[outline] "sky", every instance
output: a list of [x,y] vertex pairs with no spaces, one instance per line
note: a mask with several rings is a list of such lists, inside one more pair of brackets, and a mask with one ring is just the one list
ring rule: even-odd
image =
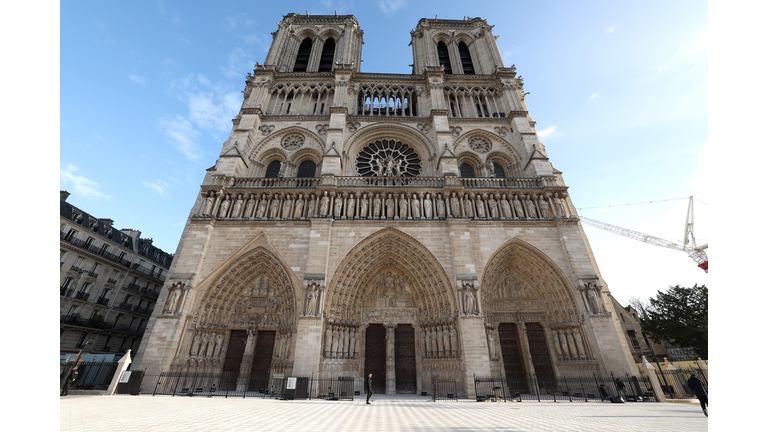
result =
[[[500,2],[417,2],[401,0],[360,2],[317,1],[258,4],[251,2],[62,2],[60,13],[60,188],[72,193],[68,201],[97,217],[114,219],[116,227],[137,229],[162,249],[173,254],[207,168],[213,166],[241,105],[245,77],[256,62],[263,63],[278,23],[287,12],[318,14],[355,14],[364,32],[362,72],[411,73],[410,33],[421,17],[453,19],[482,16],[492,26],[506,67],[514,65],[525,81],[526,103],[553,166],[562,172],[574,203],[581,215],[673,241],[682,241],[688,201],[682,200],[640,205],[592,208],[609,205],[696,197],[694,233],[699,244],[708,243],[710,204],[702,178],[711,167],[708,136],[708,32],[706,3],[698,1],[666,2],[548,2],[544,3]],[[614,296],[624,303],[631,297],[646,299],[673,285],[707,284],[708,276],[683,252],[659,248],[590,227],[585,227],[602,275]]]

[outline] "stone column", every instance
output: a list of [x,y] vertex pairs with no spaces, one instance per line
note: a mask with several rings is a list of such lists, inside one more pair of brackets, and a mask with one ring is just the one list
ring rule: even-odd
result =
[[697,361],[697,363],[702,372],[702,373],[707,381],[709,380],[708,375],[708,364],[705,362],[699,357]]
[[535,372],[530,351],[529,343],[527,337],[527,330],[524,322],[521,320],[519,323],[520,343],[522,351],[523,362],[527,371],[528,381],[531,385],[530,392],[537,392],[537,381],[533,379]]
[[253,359],[253,355],[257,337],[259,332],[253,329],[253,333],[249,335],[243,355],[238,377],[236,390],[237,392],[246,391],[248,384],[248,379],[250,375]]
[[658,402],[666,402],[666,398],[662,390],[657,376],[655,367],[648,362],[645,356],[642,356],[642,364],[641,368],[649,379],[651,383],[655,397]]
[[386,337],[386,394],[396,394],[395,356],[395,329],[398,324],[390,323],[384,324],[387,332]]
[[121,376],[127,369],[132,362],[130,354],[131,350],[129,348],[124,356],[118,361],[118,367],[107,390],[107,395],[114,395]]

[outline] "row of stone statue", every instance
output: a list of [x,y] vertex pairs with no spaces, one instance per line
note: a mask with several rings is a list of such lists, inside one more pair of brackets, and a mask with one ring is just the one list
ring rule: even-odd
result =
[[337,219],[398,219],[402,220],[460,218],[507,220],[530,220],[560,218],[568,217],[559,193],[515,195],[497,194],[464,194],[458,197],[455,191],[444,198],[442,193],[433,194],[424,192],[408,194],[353,192],[333,193],[329,197],[328,190],[321,194],[260,194],[244,194],[215,193],[211,191],[204,195],[204,200],[199,216],[215,216],[220,219],[291,220],[305,220],[311,217],[331,217]]
[[192,341],[189,354],[191,357],[212,358],[217,358],[221,355],[223,342],[224,342],[224,333],[218,332],[196,331]]
[[332,359],[355,359],[359,357],[360,353],[361,341],[360,331],[358,326],[352,326],[333,324],[327,323],[325,333],[324,357]]
[[588,357],[581,334],[579,327],[571,327],[573,328],[555,329],[551,330],[556,339],[554,345],[559,359],[564,360],[586,360]]
[[421,338],[424,357],[430,359],[458,358],[459,353],[458,338],[455,323],[442,323],[444,324],[424,325],[421,326]]
[[278,334],[277,333],[273,353],[273,359],[287,359],[290,354],[290,346],[292,334],[290,331],[286,333]]

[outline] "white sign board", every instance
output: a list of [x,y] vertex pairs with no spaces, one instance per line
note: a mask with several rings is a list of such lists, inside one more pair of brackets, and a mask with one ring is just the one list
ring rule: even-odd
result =
[[289,377],[287,381],[287,384],[286,389],[296,389],[296,385],[297,379],[296,377]]
[[131,371],[124,371],[119,381],[119,383],[127,383],[129,380],[131,373]]

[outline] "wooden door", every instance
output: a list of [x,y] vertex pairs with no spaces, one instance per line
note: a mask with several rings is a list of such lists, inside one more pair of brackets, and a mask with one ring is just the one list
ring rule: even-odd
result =
[[370,324],[366,331],[366,347],[364,377],[367,384],[368,375],[373,373],[372,382],[372,389],[373,393],[384,394],[386,389],[386,328],[381,324]]
[[508,386],[512,389],[516,390],[521,388],[527,388],[525,381],[526,375],[521,353],[519,338],[516,324],[512,323],[501,323],[498,328],[499,338],[503,363]]
[[526,323],[527,335],[532,361],[536,376],[539,381],[546,381],[554,379],[554,373],[543,327],[538,323]]
[[402,324],[395,328],[395,362],[396,392],[413,394],[416,393],[416,369],[415,346],[414,330],[412,326],[407,324]]

